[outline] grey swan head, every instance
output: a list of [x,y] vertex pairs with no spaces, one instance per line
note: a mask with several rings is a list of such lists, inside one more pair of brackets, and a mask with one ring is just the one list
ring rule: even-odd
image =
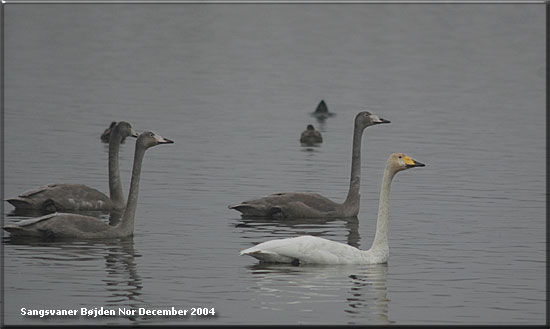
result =
[[241,251],[239,255],[249,255],[263,262],[274,263],[289,263],[294,265],[307,264],[376,264],[387,263],[389,256],[388,233],[389,207],[389,200],[391,181],[397,172],[416,167],[424,167],[425,165],[414,160],[402,153],[394,153],[388,158],[384,172],[380,194],[376,231],[374,241],[370,249],[365,251],[349,245],[314,236],[306,235],[290,238],[267,241],[250,248]]
[[128,137],[132,137],[137,138],[137,134],[129,123],[121,120],[112,130],[110,136],[108,162],[109,183],[110,197],[96,189],[80,184],[49,184],[24,192],[18,196],[7,199],[6,201],[13,205],[18,212],[33,212],[50,213],[56,211],[74,210],[79,211],[85,211],[94,210],[107,211],[115,209],[123,209],[126,203],[122,190],[118,161],[120,144],[122,139]]
[[391,122],[367,111],[363,111],[358,113],[355,118],[353,135],[350,185],[346,199],[343,203],[337,203],[317,193],[301,192],[277,193],[261,198],[248,200],[237,204],[229,205],[229,209],[234,209],[240,212],[243,217],[265,217],[274,219],[293,218],[324,218],[351,217],[358,216],[360,201],[359,191],[360,187],[361,165],[361,140],[364,129],[370,126],[387,123]]
[[24,220],[14,224],[6,225],[2,228],[15,236],[21,236],[36,237],[49,240],[64,239],[78,239],[115,238],[120,238],[133,235],[134,227],[134,222],[137,205],[141,168],[145,152],[148,148],[158,145],[175,143],[172,141],[152,132],[143,132],[138,138],[136,142],[132,175],[128,196],[128,200],[122,217],[118,225],[112,226],[94,217],[87,216],[71,213],[55,213],[46,215],[41,217]]
[[300,142],[303,144],[307,145],[311,145],[318,144],[323,142],[323,139],[321,133],[315,129],[313,125],[309,124],[306,129],[306,130],[301,133],[300,138]]
[[113,130],[116,124],[116,121],[112,121],[109,127],[104,130],[100,137],[101,141],[105,143],[109,143],[111,131]]

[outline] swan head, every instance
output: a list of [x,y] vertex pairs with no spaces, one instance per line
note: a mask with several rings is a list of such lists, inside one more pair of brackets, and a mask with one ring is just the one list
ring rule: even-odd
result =
[[358,113],[355,120],[355,123],[363,128],[373,125],[385,123],[390,123],[391,121],[382,118],[377,115],[367,111],[363,111],[363,112]]
[[112,121],[109,127],[109,129],[111,129],[116,125],[116,121]]
[[175,142],[171,140],[163,137],[153,132],[147,131],[140,134],[136,143],[148,148],[158,145],[163,144],[170,144]]
[[138,137],[138,134],[134,131],[132,127],[129,123],[124,121],[120,121],[117,125],[117,128],[122,138],[128,137],[128,136],[136,138]]
[[313,125],[309,124],[307,127],[307,131],[308,130],[314,131],[315,129]]
[[406,155],[402,153],[394,153],[388,158],[386,166],[392,170],[392,171],[397,172],[408,169],[416,167],[423,167],[426,165],[414,160]]

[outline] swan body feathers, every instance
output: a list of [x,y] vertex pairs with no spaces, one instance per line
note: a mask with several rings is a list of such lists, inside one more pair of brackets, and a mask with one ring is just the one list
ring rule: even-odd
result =
[[113,203],[110,198],[98,190],[82,184],[48,184],[43,186],[23,193],[17,197],[12,198],[5,200],[17,208],[22,209],[40,209],[50,201],[53,206],[57,209],[86,210],[108,210],[113,209]]
[[301,264],[357,264],[358,260],[362,263],[369,264],[371,260],[363,255],[359,249],[342,243],[336,242],[322,238],[308,235],[284,239],[280,239],[268,241],[244,250],[239,253],[242,255],[249,255],[263,262],[272,263],[292,263],[293,260],[297,260]]

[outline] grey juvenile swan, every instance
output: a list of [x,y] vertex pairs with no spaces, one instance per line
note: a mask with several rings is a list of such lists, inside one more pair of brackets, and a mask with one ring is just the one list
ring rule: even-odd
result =
[[322,218],[351,217],[358,216],[360,201],[359,189],[360,191],[361,153],[361,140],[364,129],[368,126],[391,122],[367,111],[364,111],[357,114],[355,118],[352,149],[352,159],[350,185],[346,200],[341,204],[335,202],[317,193],[300,192],[280,193],[273,194],[263,198],[248,200],[241,203],[229,206],[230,209],[234,209],[242,213],[242,216],[257,217],[267,217],[275,219],[288,218]]
[[114,128],[112,132],[109,147],[108,165],[109,171],[109,185],[110,197],[101,192],[96,189],[80,184],[49,184],[23,193],[17,197],[7,199],[6,201],[16,207],[16,210],[40,210],[44,212],[52,212],[62,210],[100,210],[104,211],[116,209],[123,209],[126,203],[122,190],[119,168],[118,156],[121,139],[128,136],[137,137],[137,133],[134,131],[129,123],[121,121]]
[[317,237],[307,235],[291,238],[273,240],[261,243],[253,247],[241,251],[240,255],[249,255],[260,260],[261,262],[290,263],[294,265],[305,264],[373,264],[386,263],[389,257],[388,235],[389,201],[391,182],[397,172],[415,167],[424,167],[425,165],[416,161],[401,153],[395,153],[388,158],[382,182],[375,238],[371,248],[367,251],[363,251],[349,245]]
[[151,132],[144,132],[138,138],[136,143],[133,168],[127,204],[120,223],[113,227],[94,217],[86,216],[70,213],[55,213],[36,218],[21,221],[15,224],[6,225],[2,228],[15,236],[31,236],[44,238],[49,240],[56,239],[80,239],[111,238],[124,237],[133,235],[135,214],[137,205],[141,167],[144,155],[146,150],[155,145],[172,143],[174,142]]
[[321,133],[315,129],[313,125],[309,124],[306,129],[306,130],[301,133],[300,139],[300,143],[309,145],[314,144],[322,143],[323,139]]

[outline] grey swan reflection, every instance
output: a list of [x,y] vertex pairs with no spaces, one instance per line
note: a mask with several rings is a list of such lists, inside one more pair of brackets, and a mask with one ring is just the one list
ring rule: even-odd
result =
[[[135,261],[135,256],[141,256],[134,251],[134,244],[133,237],[129,237],[120,240],[120,242],[115,244],[107,241],[109,252],[105,255],[105,259],[107,278],[103,281],[107,284],[107,289],[111,294],[105,302],[105,306],[113,308],[124,307],[128,309],[137,309],[146,303],[140,299],[143,282],[138,273]],[[123,315],[129,320],[133,322],[139,321],[136,315]]]
[[[129,237],[118,239],[99,239],[84,241],[45,241],[26,236],[12,236],[3,237],[3,244],[8,245],[24,246],[34,248],[42,252],[25,253],[26,257],[40,261],[46,273],[51,268],[71,263],[77,269],[80,261],[88,263],[93,260],[105,259],[105,275],[101,282],[105,283],[105,300],[101,305],[114,309],[120,307],[135,309],[148,305],[140,298],[143,287],[143,282],[140,276],[134,258],[142,256],[135,251],[133,237]],[[137,321],[137,316],[124,316],[129,320],[133,322]],[[89,307],[86,303],[76,306]],[[43,252],[39,248],[48,248]],[[81,281],[83,277],[74,278]],[[84,288],[91,288],[91,285]]]
[[172,143],[174,142],[152,132],[144,132],[138,138],[136,143],[131,181],[127,204],[119,224],[115,226],[109,225],[94,217],[80,215],[69,213],[55,213],[36,218],[21,221],[17,223],[5,225],[3,229],[14,235],[23,235],[44,238],[49,240],[58,239],[83,239],[116,238],[129,236],[133,235],[135,214],[137,205],[142,162],[147,149],[153,146]]
[[122,209],[126,206],[126,201],[123,194],[119,166],[119,151],[121,139],[129,136],[134,137],[138,136],[129,123],[121,121],[113,128],[109,144],[108,167],[110,197],[95,189],[82,184],[50,184],[27,191],[16,197],[10,198],[6,200],[16,208],[14,212],[23,214],[26,212],[32,213],[38,211],[42,213],[49,213],[57,211],[89,211],[94,210],[107,211],[115,209]]
[[301,192],[279,193],[274,194],[261,198],[248,200],[237,204],[229,205],[229,209],[234,209],[241,212],[242,216],[259,217],[266,217],[275,219],[292,218],[322,218],[353,217],[358,215],[360,202],[361,154],[361,138],[366,127],[391,122],[367,111],[364,111],[357,114],[354,121],[354,126],[352,148],[352,157],[350,185],[346,199],[343,203],[337,203],[317,193]]

